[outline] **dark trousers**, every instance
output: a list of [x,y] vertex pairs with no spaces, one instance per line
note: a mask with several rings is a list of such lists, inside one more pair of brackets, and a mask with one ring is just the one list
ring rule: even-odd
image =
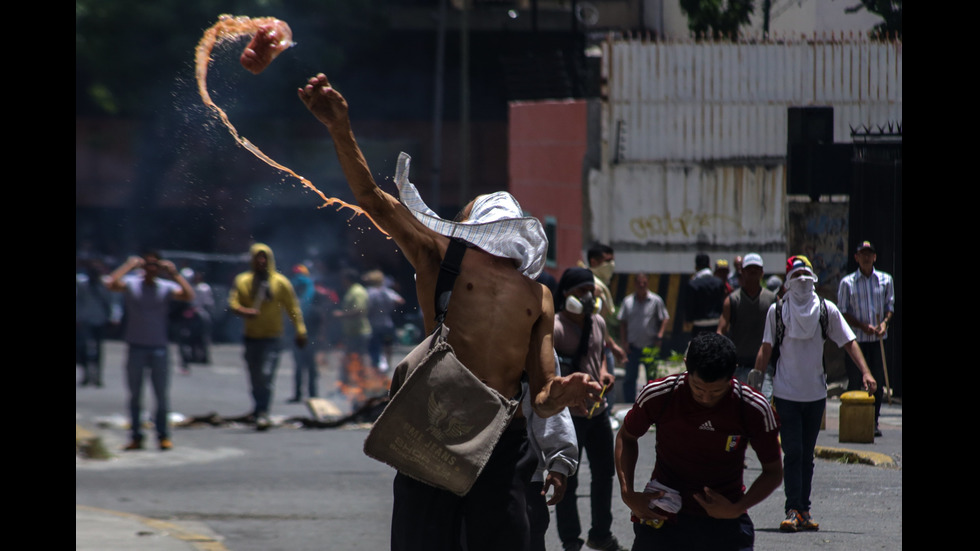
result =
[[93,384],[101,387],[103,381],[102,356],[104,337],[104,325],[81,323],[76,322],[76,364],[82,367],[82,384]]
[[527,494],[526,494],[528,517],[530,526],[530,551],[546,551],[545,538],[550,521],[550,516],[547,503],[547,498],[541,494],[544,485],[543,481],[536,481],[530,483],[527,487]]
[[156,409],[154,417],[154,425],[159,439],[169,438],[169,393],[170,375],[168,350],[166,346],[142,346],[129,344],[126,363],[126,381],[129,392],[130,431],[134,442],[141,442],[143,438],[142,417],[142,394],[144,378],[148,372],[156,404]]
[[[872,375],[878,384],[875,394],[875,423],[877,427],[884,393],[884,360],[881,353],[881,345],[877,341],[873,342],[857,342]],[[845,366],[848,379],[848,391],[863,389],[861,372],[849,355],[845,353]]]
[[394,498],[391,533],[391,551],[527,551],[529,547],[529,525],[526,498],[527,486],[537,465],[528,445],[526,423],[516,419],[504,433],[479,477],[465,497],[425,484],[400,473],[396,474],[393,486]]
[[[587,455],[591,478],[590,498],[591,522],[588,538],[597,541],[605,541],[611,534],[612,514],[611,510],[612,500],[613,479],[615,475],[614,454],[614,442],[608,408],[590,419],[576,416],[572,417],[578,443],[580,459],[584,448]],[[556,505],[556,520],[559,537],[562,542],[572,542],[579,538],[582,532],[577,505],[578,471],[573,475],[568,477],[566,490],[563,500]]]
[[253,414],[257,417],[269,414],[275,386],[276,377],[279,361],[281,344],[279,338],[245,338],[244,357],[248,371],[252,397],[254,405]]
[[641,523],[633,523],[634,541],[631,551],[748,551],[754,549],[754,526],[747,513],[735,519],[719,519],[680,514],[676,517],[677,521],[667,523],[659,528],[654,528]]
[[784,472],[785,510],[795,509],[800,512],[810,511],[815,446],[822,422],[826,403],[825,399],[809,402],[798,402],[777,398],[773,400],[780,422],[780,437],[784,458]]
[[623,402],[631,404],[635,402],[637,390],[636,386],[640,361],[642,353],[642,349],[629,343],[628,347],[627,360],[625,367],[625,375],[623,383]]
[[301,399],[303,393],[304,381],[308,391],[308,397],[312,398],[318,396],[319,372],[316,362],[316,355],[317,349],[313,342],[307,342],[304,347],[299,347],[294,344],[292,349],[294,362],[294,399]]

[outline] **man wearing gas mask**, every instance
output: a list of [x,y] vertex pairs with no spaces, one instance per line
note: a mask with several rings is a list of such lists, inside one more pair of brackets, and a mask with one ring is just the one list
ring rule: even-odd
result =
[[586,541],[582,541],[576,494],[578,483],[577,472],[568,478],[565,498],[556,505],[556,522],[563,549],[580,550],[584,544],[593,549],[616,550],[621,549],[617,540],[610,530],[612,523],[612,492],[615,473],[614,456],[614,437],[610,423],[610,404],[605,397],[610,396],[615,377],[603,351],[606,331],[605,321],[599,313],[602,308],[602,300],[597,298],[593,272],[585,268],[575,267],[566,270],[560,278],[557,295],[560,299],[560,310],[555,314],[554,345],[559,357],[563,375],[582,371],[603,385],[604,391],[599,401],[569,406],[577,438],[580,458],[584,447],[588,455],[592,483],[590,491],[592,518]]

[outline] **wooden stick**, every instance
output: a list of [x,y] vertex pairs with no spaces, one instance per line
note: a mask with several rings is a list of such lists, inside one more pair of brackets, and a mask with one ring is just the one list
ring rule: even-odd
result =
[[885,382],[885,392],[888,398],[889,405],[892,405],[892,395],[890,385],[887,365],[885,355],[885,350],[884,345],[883,338],[879,338],[882,360]]

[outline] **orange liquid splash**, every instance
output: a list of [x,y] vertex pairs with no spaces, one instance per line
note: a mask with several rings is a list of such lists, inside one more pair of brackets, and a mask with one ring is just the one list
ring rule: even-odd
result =
[[222,14],[213,26],[207,29],[197,45],[195,52],[195,71],[198,90],[204,104],[216,112],[237,143],[269,165],[298,179],[305,187],[314,192],[325,202],[320,208],[337,205],[337,211],[346,208],[354,212],[354,216],[361,215],[367,217],[378,230],[388,235],[362,208],[339,199],[327,196],[314,186],[311,181],[272,159],[246,138],[240,135],[223,109],[218,106],[211,98],[206,85],[207,74],[213,49],[218,44],[227,40],[235,40],[241,37],[254,35],[261,26],[274,23],[277,19],[270,17],[254,18]]

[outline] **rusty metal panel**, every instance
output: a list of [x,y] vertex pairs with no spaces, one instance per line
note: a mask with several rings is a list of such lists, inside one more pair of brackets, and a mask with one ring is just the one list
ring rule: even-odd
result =
[[604,123],[611,141],[607,162],[632,163],[672,161],[693,162],[776,157],[786,156],[786,110],[791,106],[822,105],[835,107],[834,141],[848,141],[851,127],[883,125],[902,121],[902,42],[869,42],[865,40],[834,40],[773,43],[687,42],[649,42],[617,38],[604,43],[603,73],[608,82]]

